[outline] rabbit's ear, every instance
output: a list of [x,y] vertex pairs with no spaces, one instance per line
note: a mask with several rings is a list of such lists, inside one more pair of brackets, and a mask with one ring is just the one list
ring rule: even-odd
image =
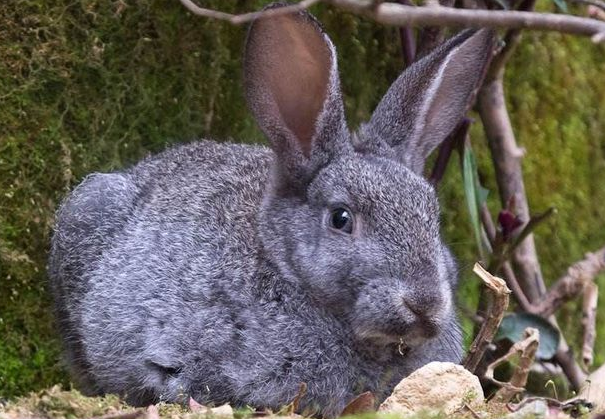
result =
[[247,101],[261,128],[269,139],[281,165],[291,172],[311,164],[316,165],[320,159],[324,161],[343,149],[351,147],[344,134],[346,126],[338,76],[335,50],[331,41],[314,18],[305,11],[277,16],[258,19],[251,25],[246,44],[244,70]]
[[491,58],[494,40],[494,32],[489,30],[466,30],[446,42],[431,53],[408,68],[394,83],[377,107],[369,123],[362,128],[363,135],[371,142],[385,142],[395,149],[397,156],[404,164],[417,173],[422,172],[426,158],[446,137],[456,126],[466,112]]

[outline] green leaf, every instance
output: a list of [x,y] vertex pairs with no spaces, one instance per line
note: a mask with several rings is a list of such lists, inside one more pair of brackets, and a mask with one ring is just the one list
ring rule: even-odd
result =
[[555,4],[559,10],[565,13],[569,13],[569,10],[567,4],[565,0],[553,0]]
[[484,259],[484,248],[482,240],[482,228],[479,216],[479,209],[486,200],[488,195],[488,190],[482,187],[479,182],[478,178],[476,160],[472,148],[465,143],[463,157],[463,179],[466,201],[476,242],[481,258]]
[[510,9],[510,5],[509,5],[508,1],[504,0],[493,0],[503,8],[501,9],[508,10]]
[[506,339],[512,342],[516,342],[523,339],[523,334],[526,328],[530,327],[538,329],[540,336],[540,340],[538,350],[536,356],[537,359],[546,360],[551,359],[554,355],[559,345],[560,339],[560,334],[558,330],[542,317],[528,313],[516,313],[505,316],[502,321],[495,338],[496,341]]

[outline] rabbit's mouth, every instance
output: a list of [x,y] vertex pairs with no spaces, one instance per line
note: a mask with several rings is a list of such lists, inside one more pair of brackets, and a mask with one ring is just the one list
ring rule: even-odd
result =
[[390,346],[388,347],[396,346],[398,351],[405,354],[410,349],[421,345],[427,341],[435,337],[437,333],[430,330],[415,328],[413,328],[405,333],[395,333],[386,331],[370,330],[358,331],[357,334],[358,339],[372,344],[373,345],[384,347]]

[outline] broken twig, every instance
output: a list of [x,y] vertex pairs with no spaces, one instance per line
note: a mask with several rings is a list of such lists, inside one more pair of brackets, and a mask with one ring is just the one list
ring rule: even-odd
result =
[[587,283],[592,282],[595,277],[603,270],[605,270],[605,247],[594,253],[588,253],[584,260],[577,262],[568,268],[567,274],[559,279],[555,283],[541,300],[534,308],[536,314],[548,317],[555,313],[565,302],[569,301],[582,293]]
[[[493,400],[503,403],[507,403],[517,394],[523,391],[526,384],[530,368],[534,361],[539,343],[539,331],[534,328],[526,328],[524,334],[524,339],[515,343],[505,355],[492,362],[486,369],[485,377],[500,387],[494,396]],[[519,354],[519,361],[508,383],[499,381],[494,378],[494,372],[497,366]]]
[[596,320],[598,296],[598,287],[594,282],[590,282],[585,285],[583,296],[582,324],[584,333],[583,339],[582,358],[585,368],[591,366],[593,362],[594,352],[594,347],[596,335]]
[[488,272],[478,263],[476,263],[473,270],[483,281],[489,291],[489,299],[485,319],[468,352],[467,357],[464,363],[465,368],[474,373],[484,354],[488,344],[492,342],[498,328],[502,320],[505,311],[509,303],[509,294],[511,293],[504,280],[493,275]]

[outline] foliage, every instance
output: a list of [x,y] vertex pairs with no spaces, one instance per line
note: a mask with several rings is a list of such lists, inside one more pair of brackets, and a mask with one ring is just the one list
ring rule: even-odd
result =
[[[45,274],[45,260],[55,209],[66,192],[89,172],[118,169],[173,143],[202,136],[249,141],[264,141],[242,102],[240,59],[245,29],[189,15],[173,0],[25,0],[0,1],[0,241],[0,396],[9,397],[68,381],[59,362],[59,346],[53,327]],[[599,204],[605,197],[605,185],[602,181],[605,149],[605,87],[598,80],[605,72],[604,51],[583,39],[528,33],[508,75],[509,98],[514,125],[528,153],[524,163],[531,206],[537,212],[553,204],[559,208],[558,218],[538,230],[538,243],[547,279],[555,279],[569,263],[605,242],[605,209]],[[397,30],[378,26],[331,9],[319,8],[315,10],[338,46],[346,109],[353,126],[367,117],[402,66]],[[468,274],[476,255],[465,209],[459,204],[464,198],[459,167],[451,163],[440,191],[444,209],[443,224],[445,235],[460,258],[463,275],[460,305],[474,308],[478,282]],[[472,134],[482,184],[495,191],[492,171],[480,127],[475,125]],[[264,0],[209,0],[203,4],[227,11],[255,10]],[[577,315],[571,308],[563,324],[573,325]],[[605,310],[600,310],[601,336],[605,336]],[[488,201],[493,211],[499,210],[495,192]],[[601,348],[596,360],[602,361],[605,354]]]
[[560,334],[558,330],[542,317],[528,313],[513,313],[504,317],[496,335],[494,341],[498,341],[502,339],[507,339],[511,344],[522,340],[526,329],[531,327],[537,329],[539,333],[539,346],[536,355],[536,359],[543,360],[547,360],[552,359],[559,346],[560,340]]

